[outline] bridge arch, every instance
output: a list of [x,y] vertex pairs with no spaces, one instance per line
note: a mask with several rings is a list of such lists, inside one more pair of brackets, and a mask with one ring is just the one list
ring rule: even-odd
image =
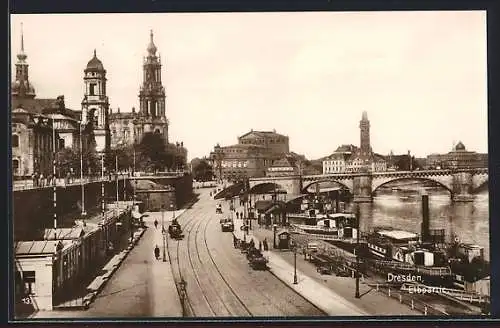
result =
[[337,183],[346,189],[352,194],[353,192],[352,180],[348,180],[344,182],[342,180],[338,179],[330,178],[325,178],[327,179],[323,179],[314,181],[308,181],[306,184],[305,182],[301,191],[302,193],[306,192],[308,188],[315,184],[323,182],[333,182]]
[[287,190],[283,186],[277,183],[271,182],[262,182],[264,183],[259,183],[250,188],[249,193],[254,194],[261,194],[272,193],[276,190]]
[[372,184],[372,197],[378,189],[390,183],[392,183],[396,181],[411,180],[416,181],[414,180],[425,182],[425,181],[429,181],[434,183],[440,186],[446,190],[452,195],[453,194],[452,187],[453,186],[448,185],[445,183],[438,180],[434,179],[431,177],[391,177],[393,178],[386,179],[382,181],[375,181],[375,178]]

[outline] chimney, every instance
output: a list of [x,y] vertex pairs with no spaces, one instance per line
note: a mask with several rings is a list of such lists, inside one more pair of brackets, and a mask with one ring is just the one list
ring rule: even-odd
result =
[[422,242],[425,242],[429,240],[429,197],[427,193],[423,193],[422,196],[422,217],[421,232],[421,236]]

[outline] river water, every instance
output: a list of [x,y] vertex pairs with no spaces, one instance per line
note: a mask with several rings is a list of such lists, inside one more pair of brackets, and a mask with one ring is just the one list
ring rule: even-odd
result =
[[451,241],[457,236],[461,242],[475,244],[484,247],[485,259],[489,258],[490,241],[489,232],[489,215],[488,192],[486,191],[476,194],[473,202],[452,202],[449,192],[442,189],[421,187],[410,190],[401,191],[388,189],[377,191],[373,203],[360,203],[360,231],[369,231],[376,227],[387,227],[419,233],[421,232],[422,213],[421,204],[421,193],[424,188],[429,196],[430,218],[430,229],[445,229],[446,240]]

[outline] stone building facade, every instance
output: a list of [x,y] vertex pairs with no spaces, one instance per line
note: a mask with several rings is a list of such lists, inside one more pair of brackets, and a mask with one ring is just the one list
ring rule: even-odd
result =
[[157,56],[157,49],[153,39],[153,33],[151,30],[150,37],[150,42],[147,48],[147,55],[143,61],[143,82],[139,91],[139,103],[140,105],[138,113],[133,107],[131,112],[121,112],[119,108],[116,112],[110,112],[111,146],[113,149],[121,145],[130,145],[140,143],[144,133],[151,132],[159,133],[163,135],[167,144],[169,143],[168,128],[169,123],[166,117],[166,100],[165,89],[162,84],[161,63],[161,59],[159,53]]
[[85,90],[84,97],[82,101],[82,124],[86,125],[91,124],[95,140],[96,152],[105,152],[109,150],[111,141],[109,127],[109,100],[107,96],[106,83],[107,83],[106,72],[102,63],[96,56],[96,52],[94,49],[94,54],[88,63],[84,71],[84,78]]
[[446,154],[432,154],[427,156],[427,161],[426,165],[428,169],[448,169],[471,168],[488,168],[488,154],[484,153],[479,153],[472,151],[468,151],[462,142],[460,140],[455,146],[452,150]]
[[360,131],[360,146],[359,148],[353,145],[342,145],[332,154],[324,159],[323,160],[323,174],[335,173],[369,171],[378,172],[387,170],[387,162],[383,156],[375,153],[373,151],[370,144],[370,124],[366,111],[364,111],[359,125]]
[[12,170],[14,178],[24,178],[29,177],[35,173],[40,173],[48,177],[52,172],[53,152],[65,147],[73,148],[78,147],[79,135],[79,122],[81,118],[81,112],[66,108],[64,102],[64,96],[47,99],[36,98],[35,88],[29,79],[29,66],[27,62],[27,55],[24,49],[24,36],[21,32],[21,49],[17,55],[16,74],[11,86],[11,120],[12,132],[11,137],[12,159]]
[[218,145],[215,146],[209,157],[212,166],[217,179],[240,180],[245,178],[260,177],[265,176],[268,168],[276,161],[281,159],[285,154],[289,153],[289,138],[274,131],[251,131],[239,137],[238,138],[238,144],[222,147]]

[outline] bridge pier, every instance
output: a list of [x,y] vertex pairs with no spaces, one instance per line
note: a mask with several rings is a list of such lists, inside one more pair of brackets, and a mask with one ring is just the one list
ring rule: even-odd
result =
[[469,172],[457,172],[452,175],[453,179],[452,188],[452,201],[457,202],[471,202],[474,200],[474,196],[472,193],[472,181],[473,175]]
[[372,174],[365,174],[363,175],[359,175],[354,177],[353,182],[353,202],[358,203],[366,203],[373,202],[372,191]]

